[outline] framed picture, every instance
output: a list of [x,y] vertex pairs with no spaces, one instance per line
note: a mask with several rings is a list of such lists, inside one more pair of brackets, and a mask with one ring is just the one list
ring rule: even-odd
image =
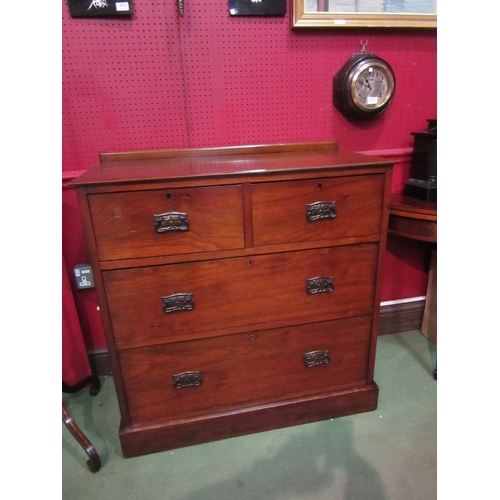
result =
[[284,16],[286,13],[286,0],[229,0],[229,11],[231,16]]
[[67,0],[71,18],[96,17],[106,17],[127,16],[131,16],[133,12],[132,0]]
[[292,28],[326,28],[330,27],[341,28],[363,27],[392,28],[437,28],[437,0],[292,0]]

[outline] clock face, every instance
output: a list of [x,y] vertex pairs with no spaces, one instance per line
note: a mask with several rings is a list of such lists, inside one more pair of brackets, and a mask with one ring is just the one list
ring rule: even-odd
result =
[[356,71],[353,76],[351,86],[351,95],[354,102],[360,109],[368,111],[375,111],[385,106],[392,97],[394,89],[394,80],[392,74],[385,65],[377,61],[365,61]]

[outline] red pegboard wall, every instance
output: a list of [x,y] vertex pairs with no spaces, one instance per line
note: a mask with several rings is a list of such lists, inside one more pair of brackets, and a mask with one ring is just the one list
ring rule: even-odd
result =
[[[82,171],[97,162],[99,152],[184,147],[208,147],[229,145],[338,140],[341,148],[362,151],[407,148],[413,145],[411,132],[426,129],[426,119],[437,117],[436,30],[291,30],[289,3],[287,16],[280,18],[254,17],[230,18],[227,0],[184,0],[184,18],[178,18],[175,0],[134,0],[134,14],[131,19],[71,19],[65,0],[63,0],[63,171]],[[396,73],[397,85],[394,101],[384,114],[367,123],[353,124],[344,119],[332,105],[332,80],[336,71],[350,55],[360,50],[360,40],[368,41],[367,50],[376,53],[390,63]]]

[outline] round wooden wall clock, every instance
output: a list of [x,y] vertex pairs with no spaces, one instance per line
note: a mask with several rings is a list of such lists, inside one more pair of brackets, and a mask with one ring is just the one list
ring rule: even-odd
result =
[[374,117],[385,111],[393,99],[396,85],[394,72],[387,62],[374,54],[366,53],[364,44],[361,53],[353,54],[340,69],[335,76],[333,82],[333,105],[349,120]]

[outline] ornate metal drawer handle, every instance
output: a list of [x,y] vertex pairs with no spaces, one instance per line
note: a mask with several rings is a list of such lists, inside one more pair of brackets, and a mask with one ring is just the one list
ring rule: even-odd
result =
[[336,217],[336,201],[319,201],[310,204],[306,204],[306,208],[307,214],[306,216],[308,221],[314,221],[324,219],[332,219]]
[[189,371],[173,375],[174,387],[176,389],[182,389],[190,387],[194,387],[202,385],[202,375],[200,371]]
[[178,232],[179,231],[188,231],[189,227],[188,218],[188,214],[180,212],[168,212],[161,214],[154,214],[155,225],[156,233],[162,233],[172,231]]
[[304,363],[307,368],[310,368],[315,366],[328,364],[330,363],[329,350],[319,350],[306,353],[303,356]]
[[194,309],[193,294],[191,293],[178,293],[167,296],[161,297],[163,304],[163,311],[166,313],[170,313],[182,311],[190,311]]
[[317,277],[311,278],[306,280],[306,290],[308,294],[327,293],[332,293],[334,290],[333,277]]

